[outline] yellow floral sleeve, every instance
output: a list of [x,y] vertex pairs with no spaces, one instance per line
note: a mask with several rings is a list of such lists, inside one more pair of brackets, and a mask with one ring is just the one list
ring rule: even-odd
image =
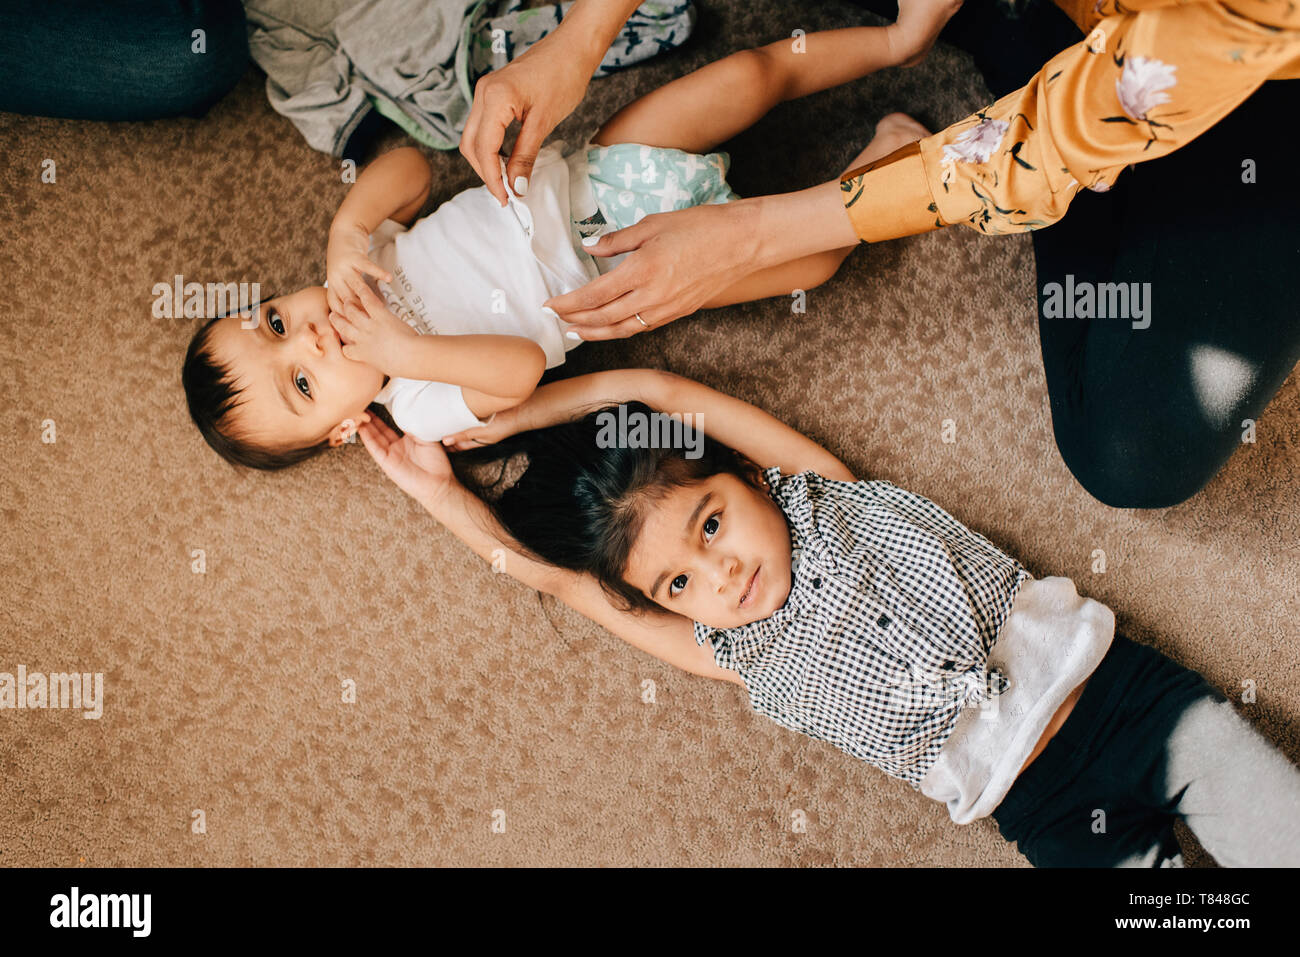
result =
[[1164,156],[1195,138],[1233,110],[1266,80],[1300,78],[1300,0],[1232,0],[1231,4],[1182,0],[1055,0],[1087,36],[1049,61],[1028,85],[962,121],[878,161],[842,174],[841,190],[847,212],[861,241],[879,241],[960,223],[988,234],[1028,231],[1046,226],[1061,218],[1079,189],[1108,190],[1127,165]]

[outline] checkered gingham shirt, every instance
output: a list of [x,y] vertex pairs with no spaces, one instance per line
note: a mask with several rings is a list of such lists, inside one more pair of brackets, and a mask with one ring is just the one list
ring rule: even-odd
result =
[[884,481],[842,482],[808,471],[790,477],[771,467],[763,473],[790,526],[793,551],[792,588],[785,605],[768,618],[735,628],[717,629],[694,623],[696,642],[711,644],[718,666],[738,672],[745,683],[754,709],[784,726],[828,742],[918,788],[965,707],[976,706],[1010,687],[1001,672],[986,673],[987,658],[1022,581],[1030,577],[1021,564],[927,499]]

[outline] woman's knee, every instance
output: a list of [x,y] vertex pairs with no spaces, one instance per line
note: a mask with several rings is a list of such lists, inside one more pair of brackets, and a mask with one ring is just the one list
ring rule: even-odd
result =
[[1223,449],[1223,439],[1216,436],[1197,437],[1160,427],[1155,421],[1117,412],[1113,414],[1097,414],[1083,422],[1065,422],[1053,417],[1054,434],[1062,459],[1080,485],[1101,503],[1116,508],[1154,509],[1175,506],[1199,493],[1216,475],[1231,452]]

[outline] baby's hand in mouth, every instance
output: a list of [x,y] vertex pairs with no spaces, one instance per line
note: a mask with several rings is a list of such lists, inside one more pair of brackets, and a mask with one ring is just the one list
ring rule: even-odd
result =
[[342,352],[345,358],[366,363],[391,376],[403,376],[403,358],[410,351],[404,347],[405,340],[419,334],[385,307],[382,301],[368,286],[362,285],[359,295],[359,302],[346,303],[342,313],[333,311],[329,313],[329,321],[342,342]]

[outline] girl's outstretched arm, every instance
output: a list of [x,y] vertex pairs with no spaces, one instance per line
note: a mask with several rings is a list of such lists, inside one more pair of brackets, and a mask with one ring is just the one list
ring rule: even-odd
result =
[[509,435],[577,419],[605,405],[638,401],[669,414],[685,416],[685,420],[710,436],[743,453],[762,467],[778,466],[786,475],[811,470],[828,479],[853,482],[857,479],[843,463],[816,442],[757,407],[692,380],[668,372],[646,369],[624,369],[590,374],[550,383],[537,389],[525,402],[498,415],[492,424],[445,437],[442,442],[455,450],[498,441]]
[[854,483],[856,478],[846,465],[819,444],[756,406],[720,392],[693,380],[667,372],[657,372],[646,404],[672,415],[678,415],[713,438],[744,454],[761,467],[778,466],[784,474],[795,474],[809,470],[829,479]]
[[522,583],[546,592],[639,649],[683,670],[706,677],[743,684],[737,673],[718,667],[710,649],[695,642],[692,622],[685,617],[665,611],[625,612],[614,607],[597,581],[592,577],[541,563],[523,554],[491,515],[486,505],[461,485],[457,483],[424,505],[436,519],[478,554]]
[[476,553],[525,585],[551,594],[632,645],[683,670],[706,677],[743,684],[737,673],[718,667],[709,648],[696,644],[690,619],[663,610],[636,614],[615,609],[598,583],[589,576],[561,569],[527,556],[494,519],[486,505],[455,479],[445,452],[439,443],[423,443],[408,435],[399,439],[384,423],[372,420],[358,429],[364,445],[387,475]]

